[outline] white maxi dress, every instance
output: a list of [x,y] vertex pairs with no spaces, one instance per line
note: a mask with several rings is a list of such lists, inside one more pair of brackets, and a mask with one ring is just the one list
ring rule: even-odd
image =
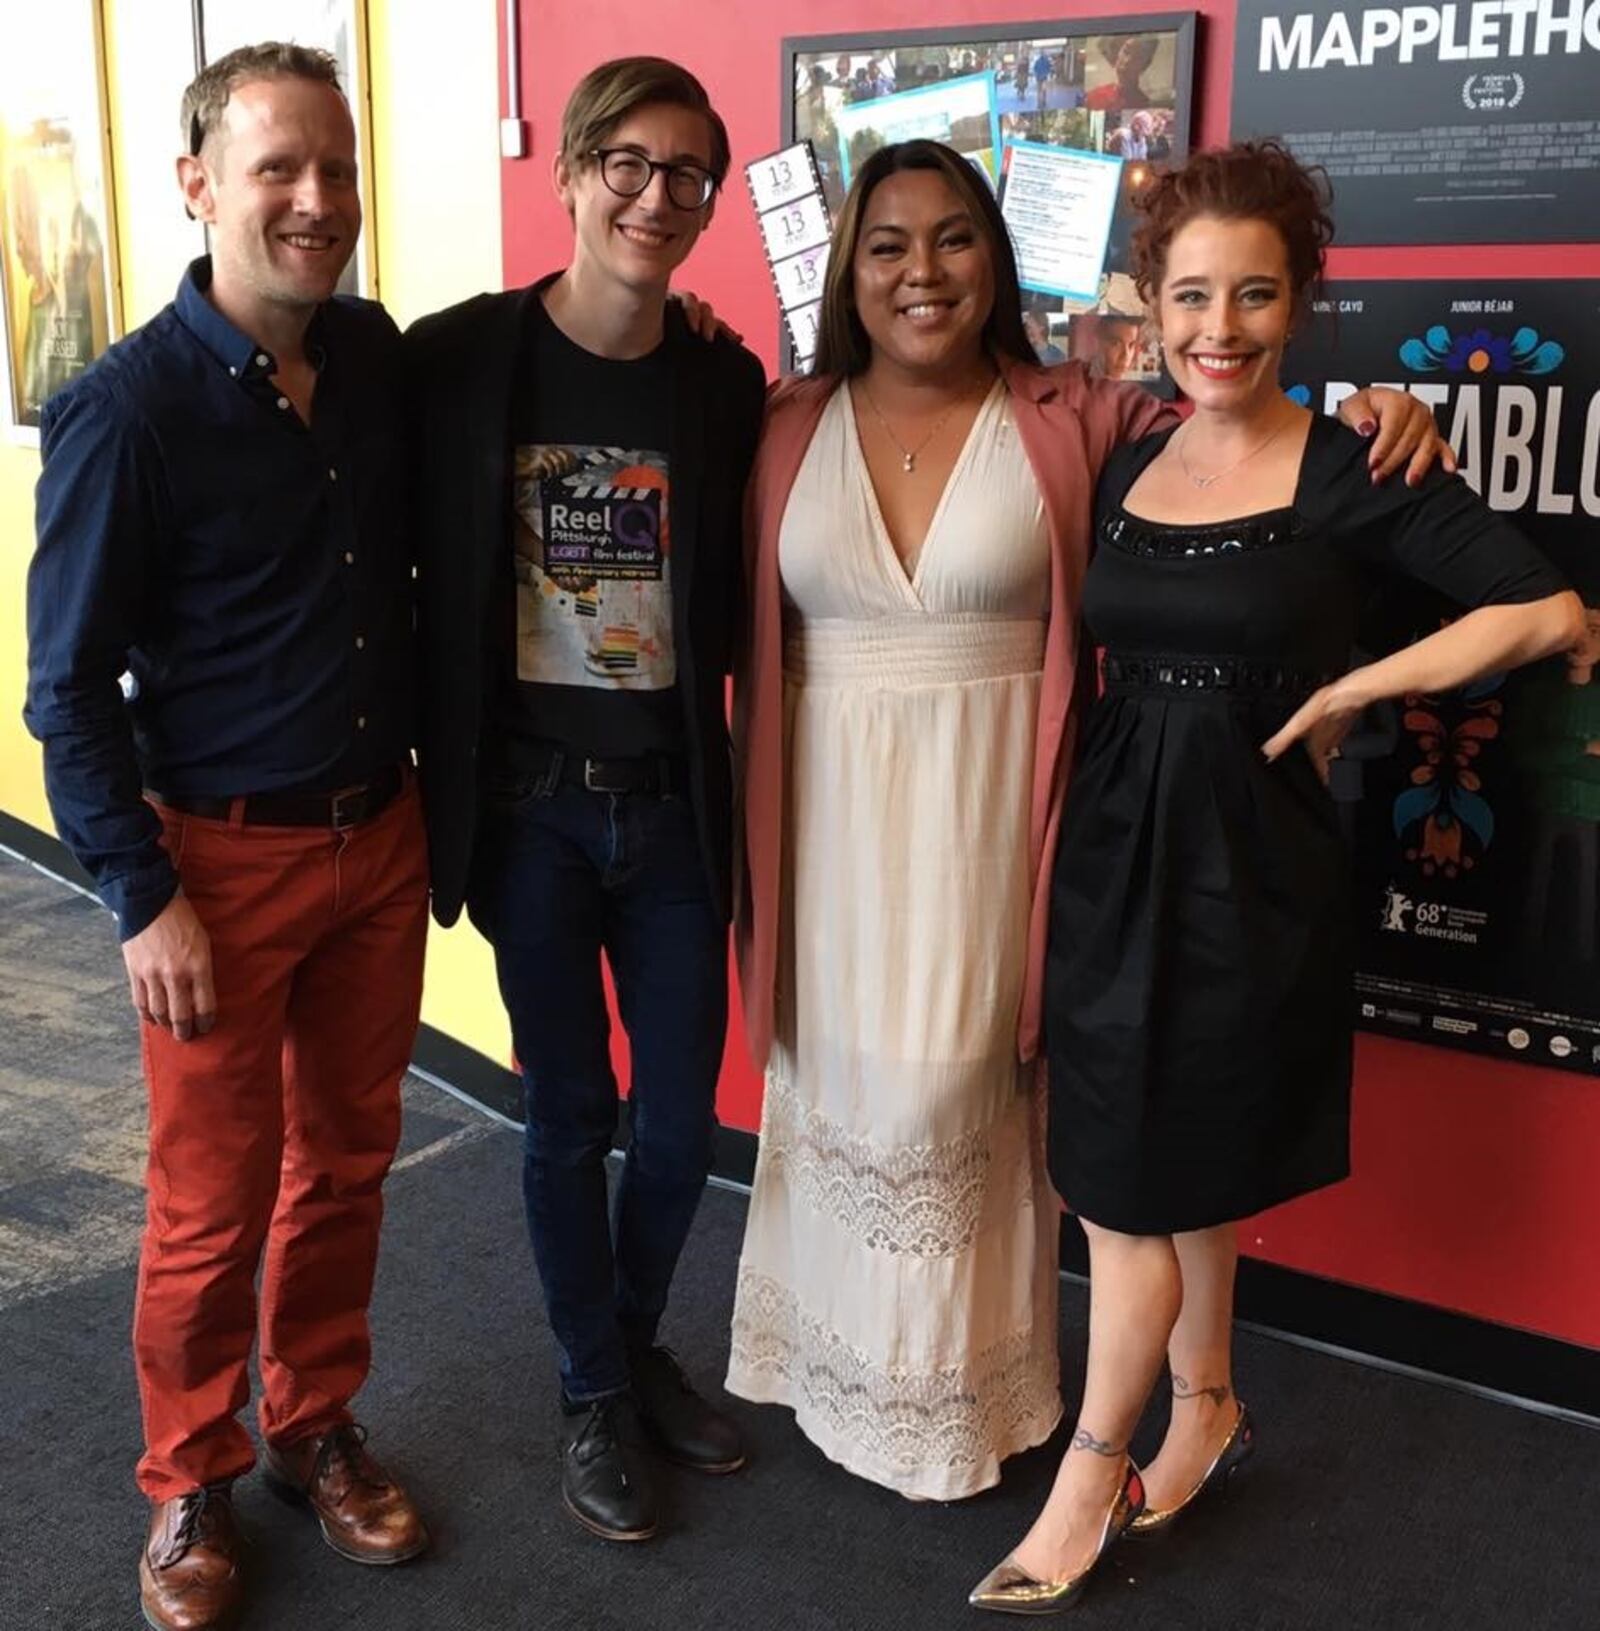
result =
[[1030,910],[1029,811],[1050,577],[1048,534],[1038,489],[998,382],[976,419],[914,564],[903,567],[888,537],[860,447],[846,387],[830,399],[795,482],[779,535],[785,626],[784,728],[787,797],[774,1043],[767,1071],[758,1163],[737,1285],[728,1390],[748,1400],[788,1405],[813,1443],[849,1470],[912,1497],[955,1500],[995,1484],[1003,1458],[1044,1441],[1060,1419],[1057,1347],[1057,1207],[1044,1169],[1042,1084],[1015,1054]]

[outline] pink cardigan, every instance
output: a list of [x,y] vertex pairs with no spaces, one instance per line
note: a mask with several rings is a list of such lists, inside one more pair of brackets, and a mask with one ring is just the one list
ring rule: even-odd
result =
[[[1018,1028],[1019,1058],[1029,1060],[1038,1050],[1050,876],[1076,721],[1072,708],[1079,667],[1078,608],[1090,550],[1093,495],[1098,472],[1114,447],[1167,425],[1175,411],[1138,387],[1092,380],[1078,362],[1036,368],[1005,360],[1001,363],[1018,432],[1042,494],[1051,551],[1050,613],[1044,658],[1030,813],[1031,904],[1027,968]],[[763,1069],[771,1047],[777,958],[782,829],[785,798],[782,741],[782,617],[777,544],[789,495],[826,404],[840,382],[834,377],[785,381],[772,391],[750,486],[746,531],[746,565],[751,601],[748,641],[735,680],[734,727],[736,762],[735,928],[747,1038],[756,1067]]]

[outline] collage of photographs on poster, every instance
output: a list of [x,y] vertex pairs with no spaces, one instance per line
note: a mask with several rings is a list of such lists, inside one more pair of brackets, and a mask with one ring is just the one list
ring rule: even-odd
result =
[[1098,220],[1093,199],[1075,190],[1070,171],[1048,179],[1056,208],[1042,212],[1057,229],[1081,219],[1095,222],[1081,243],[1061,246],[1066,260],[1092,266],[1092,276],[1054,275],[1029,252],[1026,229],[1006,211],[1018,244],[1027,331],[1042,361],[1078,358],[1103,377],[1137,380],[1170,394],[1130,269],[1131,198],[1150,176],[1150,166],[1183,157],[1189,141],[1189,60],[1183,28],[1193,29],[1191,14],[1120,20],[1112,31],[1042,33],[1029,39],[960,38],[958,30],[920,41],[912,34],[887,36],[877,45],[794,41],[793,139],[811,143],[830,208],[836,216],[855,168],[872,152],[893,141],[926,136],[949,144],[982,170],[1005,206],[1014,156],[1046,149],[1105,160],[1106,214]]

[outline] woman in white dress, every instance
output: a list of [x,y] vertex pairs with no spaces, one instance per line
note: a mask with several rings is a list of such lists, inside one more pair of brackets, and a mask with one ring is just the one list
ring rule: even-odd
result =
[[[747,887],[738,923],[748,1038],[767,1075],[759,1158],[737,1289],[728,1390],[748,1399],[789,1405],[809,1438],[848,1469],[914,1498],[957,1499],[996,1483],[1003,1458],[1046,1440],[1059,1420],[1056,1270],[1059,1208],[1043,1168],[1041,1084],[1035,1069],[1045,898],[1080,678],[1076,617],[1096,475],[1114,446],[1163,426],[1172,411],[1135,387],[1090,379],[1079,363],[1039,368],[1022,326],[1015,262],[992,195],[961,156],[921,140],[881,150],[861,168],[836,231],[814,374],[774,394],[753,481],[752,644],[738,692]],[[1398,398],[1394,424],[1420,434],[1418,414]]]

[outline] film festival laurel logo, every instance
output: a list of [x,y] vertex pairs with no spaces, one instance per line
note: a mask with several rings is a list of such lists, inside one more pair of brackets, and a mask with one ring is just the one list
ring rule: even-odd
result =
[[1526,80],[1519,71],[1473,73],[1465,79],[1462,90],[1462,103],[1467,110],[1473,112],[1507,111],[1517,108],[1523,100],[1526,92]]

